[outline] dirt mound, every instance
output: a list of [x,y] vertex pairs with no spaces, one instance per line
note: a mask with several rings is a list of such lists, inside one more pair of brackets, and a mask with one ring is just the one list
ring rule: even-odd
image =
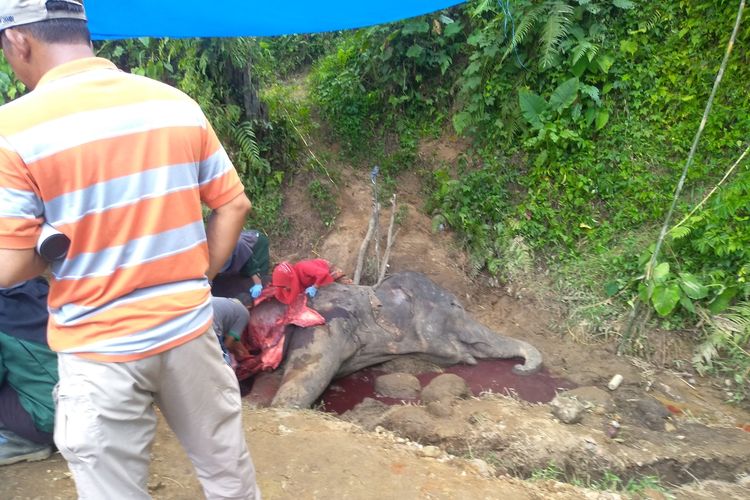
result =
[[[647,429],[635,422],[622,424],[617,434],[608,433],[608,423],[617,416],[615,411],[603,414],[596,411],[585,412],[581,425],[566,425],[553,418],[550,405],[534,405],[507,397],[493,395],[464,401],[454,400],[449,412],[438,415],[428,407],[412,406],[381,407],[379,419],[374,417],[372,405],[360,423],[372,429],[382,427],[414,441],[439,447],[454,455],[478,457],[492,464],[498,473],[524,477],[529,477],[553,464],[569,477],[600,479],[608,472],[626,480],[646,476],[656,476],[666,483],[677,485],[705,479],[732,481],[750,468],[750,434],[739,429],[710,427],[695,422],[671,420],[671,428],[664,432]],[[359,412],[356,408],[346,418],[356,419]]]
[[[473,285],[465,273],[466,257],[456,246],[451,236],[444,232],[433,233],[431,219],[419,210],[415,193],[397,190],[397,203],[404,211],[401,222],[395,228],[398,232],[389,262],[389,273],[408,270],[422,272],[443,287],[450,283],[452,292],[460,291],[459,298],[464,298]],[[318,253],[336,264],[346,272],[353,275],[360,246],[364,238],[372,211],[372,192],[367,173],[347,171],[343,176],[344,185],[340,192],[339,205],[342,209],[335,227],[318,245]],[[383,206],[380,220],[381,252],[385,250],[390,213],[390,207]],[[374,276],[371,267],[365,266],[365,277],[371,280]],[[374,265],[371,257],[367,263]]]

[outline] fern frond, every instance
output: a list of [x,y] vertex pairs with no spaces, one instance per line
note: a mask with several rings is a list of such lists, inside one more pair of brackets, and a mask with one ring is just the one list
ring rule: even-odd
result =
[[741,302],[729,308],[728,312],[724,313],[721,317],[723,321],[722,327],[728,331],[741,334],[750,335],[750,303],[746,302]]
[[593,43],[585,39],[580,41],[575,47],[572,52],[572,65],[577,64],[581,58],[585,56],[589,62],[593,61],[593,60],[599,52],[600,46]]
[[555,2],[549,11],[547,19],[543,27],[540,41],[542,49],[540,66],[545,69],[552,66],[558,53],[559,44],[568,36],[571,24],[571,20],[574,10],[571,6],[561,2]]
[[657,9],[654,13],[652,17],[646,22],[646,31],[650,31],[657,25],[661,22],[664,16],[662,12],[661,11]]
[[580,59],[587,53],[588,48],[591,44],[587,40],[583,40],[572,50],[572,65],[577,64]]
[[696,348],[693,363],[701,372],[711,368],[712,362],[719,357],[720,353],[730,351],[739,359],[744,358],[743,365],[747,367],[750,360],[750,355],[748,351],[748,344],[750,340],[750,302],[744,301],[730,307],[724,314],[714,316],[702,315],[709,325],[709,334],[704,342]]
[[678,240],[683,238],[689,235],[692,230],[689,226],[682,225],[684,226],[679,226],[672,228],[669,232],[669,236],[674,240]]
[[251,122],[243,122],[236,127],[233,131],[234,138],[240,152],[247,161],[252,164],[261,161],[260,151],[254,130]]
[[594,59],[598,54],[600,50],[600,46],[592,43],[589,47],[586,53],[586,57],[588,58],[589,62],[593,61]]
[[523,15],[517,27],[508,49],[508,52],[513,50],[526,39],[529,34],[536,26],[544,11],[543,5],[539,5]]

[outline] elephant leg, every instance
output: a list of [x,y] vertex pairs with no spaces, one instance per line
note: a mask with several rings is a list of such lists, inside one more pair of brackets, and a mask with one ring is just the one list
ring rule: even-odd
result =
[[316,401],[329,385],[338,371],[343,361],[354,354],[356,347],[351,335],[347,335],[343,327],[343,322],[335,320],[329,324],[313,327],[296,329],[289,340],[289,352],[283,367],[283,377],[279,388],[270,406],[285,407],[308,408]]

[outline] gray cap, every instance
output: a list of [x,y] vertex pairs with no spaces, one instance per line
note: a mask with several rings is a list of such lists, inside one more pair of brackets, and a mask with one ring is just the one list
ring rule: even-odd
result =
[[[87,20],[81,1],[69,0],[0,0],[0,31],[17,26],[53,19],[74,19]],[[66,8],[69,3],[71,8]]]

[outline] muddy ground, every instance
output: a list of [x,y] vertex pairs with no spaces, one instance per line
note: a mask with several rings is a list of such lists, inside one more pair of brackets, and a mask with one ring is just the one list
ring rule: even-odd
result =
[[[587,342],[584,337],[568,335],[565,306],[544,290],[549,278],[541,268],[521,282],[493,286],[488,278],[476,274],[448,231],[433,231],[431,218],[424,213],[421,177],[407,172],[397,183],[398,204],[405,207],[390,261],[390,271],[419,270],[456,295],[476,318],[499,333],[524,339],[539,348],[552,375],[568,379],[579,386],[572,399],[581,404],[580,422],[566,425],[553,415],[551,405],[526,403],[508,394],[446,399],[437,404],[385,407],[369,402],[340,418],[319,412],[246,408],[246,436],[256,464],[260,486],[266,499],[317,498],[477,499],[618,498],[618,494],[595,491],[551,480],[528,480],[555,477],[590,486],[614,473],[624,481],[653,475],[667,491],[642,490],[642,498],[750,498],[748,475],[750,471],[750,413],[726,404],[722,381],[701,378],[687,370],[672,372],[672,358],[663,367],[615,355],[614,344]],[[369,173],[332,162],[329,168],[336,170],[339,213],[332,227],[322,225],[306,192],[311,173],[302,173],[289,184],[284,212],[291,222],[290,234],[271,242],[274,260],[323,256],[351,274],[371,211]],[[0,468],[0,498],[75,498],[74,486],[62,459],[56,454],[47,461]],[[154,497],[167,499],[200,498],[200,490],[187,460],[175,438],[161,422],[154,449],[150,487]],[[447,140],[425,144],[420,151],[426,166],[454,161],[462,145]],[[615,392],[606,389],[607,382],[617,373],[623,375],[623,383]],[[387,227],[388,211],[382,217],[382,228]]]

